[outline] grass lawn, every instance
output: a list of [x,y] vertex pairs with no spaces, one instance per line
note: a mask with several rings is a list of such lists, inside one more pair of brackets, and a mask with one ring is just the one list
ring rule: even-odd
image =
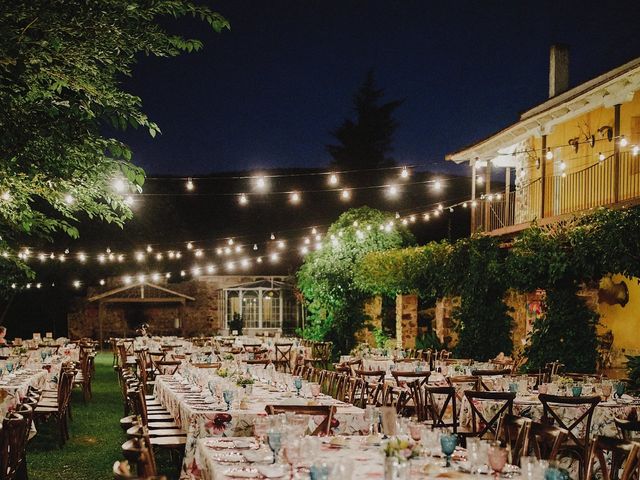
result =
[[[75,388],[72,398],[72,409],[73,419],[70,423],[70,439],[61,450],[58,446],[58,437],[54,422],[42,425],[28,446],[27,457],[28,472],[30,480],[111,480],[113,462],[122,458],[120,447],[126,439],[119,426],[119,421],[123,414],[122,400],[115,372],[112,367],[112,353],[99,353],[95,360],[96,369],[93,385],[93,399],[83,404],[81,391]],[[157,460],[160,473],[174,479],[178,467],[172,465],[168,457],[160,456]]]

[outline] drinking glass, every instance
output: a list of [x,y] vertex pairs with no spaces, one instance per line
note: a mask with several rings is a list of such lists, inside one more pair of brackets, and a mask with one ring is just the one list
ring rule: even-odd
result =
[[300,391],[302,387],[302,380],[299,376],[295,376],[293,382],[297,392],[297,396],[300,396]]
[[496,478],[498,478],[503,469],[506,464],[507,460],[507,450],[499,445],[499,443],[494,443],[489,446],[488,457],[489,465],[494,472]]
[[611,395],[612,391],[612,384],[607,382],[602,384],[602,394],[605,398],[604,399],[605,403]]
[[258,440],[259,444],[262,445],[268,432],[269,428],[270,421],[268,417],[263,416],[259,416],[254,419],[253,425],[254,427],[254,435]]
[[311,394],[314,398],[314,399],[318,397],[320,394],[320,385],[316,383],[312,383],[311,385],[310,383],[310,388]]
[[44,362],[47,356],[47,354],[45,350],[41,350],[40,352],[40,356],[43,363]]
[[224,390],[223,393],[223,398],[225,402],[227,407],[226,410],[229,411],[231,406],[231,402],[233,401],[234,395],[233,391],[231,390]]
[[329,480],[330,467],[326,462],[322,461],[321,462],[315,463],[310,467],[310,480]]
[[270,429],[267,433],[268,444],[270,448],[273,453],[273,464],[279,463],[279,453],[282,445],[281,440],[282,435],[280,430]]
[[420,442],[422,434],[422,429],[423,425],[422,425],[415,420],[416,421],[411,421],[409,424],[409,434],[412,439],[416,442]]
[[285,458],[290,467],[291,473],[291,478],[295,477],[296,468],[300,463],[302,458],[301,441],[298,439],[289,439],[286,443],[283,449]]
[[574,385],[572,388],[572,396],[575,397],[579,397],[582,393],[583,387],[580,385]]
[[457,435],[453,434],[445,433],[440,436],[440,441],[442,452],[445,455],[446,459],[445,467],[449,468],[451,465],[451,456],[454,452],[457,445]]
[[6,362],[5,367],[8,373],[11,374],[13,370],[14,366],[12,362]]
[[469,462],[470,466],[470,474],[474,475],[482,464],[484,463],[483,461],[481,449],[481,440],[476,437],[471,437],[467,439],[467,458]]

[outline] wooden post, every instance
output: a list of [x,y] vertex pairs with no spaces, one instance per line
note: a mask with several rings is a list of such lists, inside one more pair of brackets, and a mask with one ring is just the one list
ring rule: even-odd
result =
[[[477,169],[476,165],[477,159],[472,161],[471,197],[471,204],[476,198],[476,191],[477,173]],[[475,225],[476,220],[475,209],[470,208],[471,219],[470,223],[471,227],[471,234],[475,233],[476,229],[476,223]]]
[[546,161],[547,139],[547,135],[542,135],[542,144],[540,162],[541,187],[540,190],[541,194],[540,207],[539,218],[544,218],[546,205],[545,206],[546,188]]
[[104,343],[103,342],[103,321],[104,305],[102,301],[100,299],[98,306],[98,313],[99,327],[100,349],[102,352]]
[[613,190],[613,202],[618,204],[619,198],[620,170],[620,148],[619,144],[620,132],[620,111],[621,105],[617,103],[614,107],[614,130],[613,134],[614,148],[614,155]]
[[510,195],[511,173],[511,168],[506,166],[505,171],[505,191],[504,198],[505,196],[504,213],[504,226],[508,226],[511,225],[510,221]]
[[484,218],[484,226],[483,230],[488,233],[490,230],[490,213],[491,205],[489,201],[488,202],[488,197],[491,193],[491,160],[487,160],[485,171],[485,185],[486,185],[485,189],[484,210],[485,213]]

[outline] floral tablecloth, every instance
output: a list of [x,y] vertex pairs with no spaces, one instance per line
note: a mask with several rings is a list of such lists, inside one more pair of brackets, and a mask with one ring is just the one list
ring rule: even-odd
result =
[[[155,393],[160,402],[187,433],[187,440],[181,478],[190,478],[197,469],[194,454],[197,441],[201,438],[227,436],[244,437],[253,435],[253,423],[256,417],[266,415],[265,407],[269,404],[280,405],[307,404],[308,400],[297,396],[292,392],[272,391],[265,385],[255,384],[247,402],[246,408],[241,408],[236,401],[228,412],[218,398],[213,404],[208,405],[203,402],[205,394],[195,391],[170,376],[161,376],[156,379]],[[335,404],[337,408],[334,433],[347,434],[354,434],[368,431],[368,425],[364,418],[364,410],[338,401],[330,397],[322,396],[317,399],[318,404]]]

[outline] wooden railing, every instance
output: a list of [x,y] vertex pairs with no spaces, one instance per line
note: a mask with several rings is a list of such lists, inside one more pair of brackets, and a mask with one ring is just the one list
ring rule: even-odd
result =
[[537,179],[505,195],[486,197],[479,200],[473,212],[475,230],[499,234],[524,228],[534,220],[543,218],[552,220],[556,217],[573,213],[578,213],[599,206],[610,206],[640,198],[640,155],[634,155],[630,152],[621,152],[618,156],[612,155],[594,165],[563,175],[551,175],[544,178],[544,212],[542,212],[542,179]]

